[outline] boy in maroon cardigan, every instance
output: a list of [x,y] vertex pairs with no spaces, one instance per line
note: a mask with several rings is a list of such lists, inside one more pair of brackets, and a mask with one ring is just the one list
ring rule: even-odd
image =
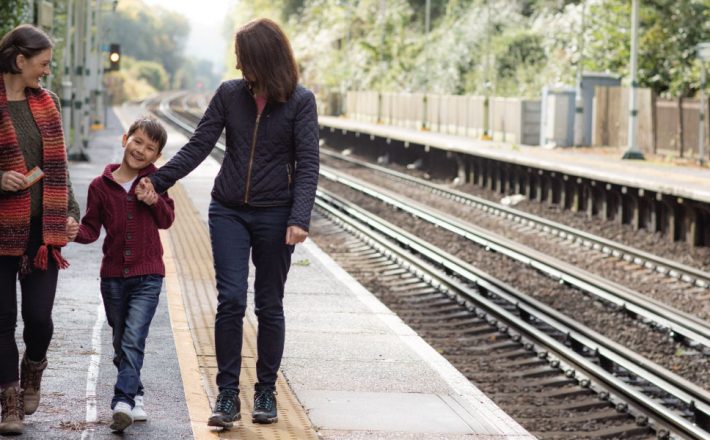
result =
[[108,322],[113,332],[114,360],[118,373],[111,405],[113,412],[112,430],[121,432],[135,420],[147,420],[143,405],[143,386],[140,379],[140,371],[143,363],[145,342],[158,302],[165,270],[162,258],[163,251],[158,230],[170,227],[174,219],[174,203],[167,195],[144,190],[138,186],[139,180],[157,170],[153,164],[160,156],[167,139],[165,128],[153,118],[142,118],[132,124],[122,140],[124,151],[122,164],[107,164],[103,174],[92,181],[88,191],[87,209],[75,241],[79,243],[93,243],[99,236],[102,225],[106,231],[101,268],[101,292]]

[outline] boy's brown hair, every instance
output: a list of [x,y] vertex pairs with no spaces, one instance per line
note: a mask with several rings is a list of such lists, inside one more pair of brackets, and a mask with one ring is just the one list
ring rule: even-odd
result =
[[298,69],[289,40],[276,22],[263,18],[254,20],[241,27],[237,32],[235,38],[235,50],[238,61],[245,76],[253,77],[255,82],[254,86],[267,92],[267,98],[279,102],[287,102],[294,90],[298,82]]
[[133,122],[129,128],[127,133],[127,137],[130,137],[136,130],[140,129],[154,142],[159,146],[159,153],[162,152],[167,140],[167,134],[165,129],[161,123],[156,119],[147,115],[146,117],[142,117]]

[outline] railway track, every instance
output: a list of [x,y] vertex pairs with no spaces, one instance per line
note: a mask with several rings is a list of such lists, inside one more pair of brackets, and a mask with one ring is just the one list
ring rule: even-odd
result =
[[627,262],[650,271],[654,271],[662,275],[685,282],[689,286],[704,289],[710,289],[710,273],[705,271],[610,240],[537,216],[457,190],[397,171],[350,157],[339,152],[323,148],[320,153],[327,158],[363,168],[393,180],[400,181],[464,205],[469,208],[484,212],[488,215],[494,216],[539,230],[551,236],[577,243],[581,246]]
[[[681,379],[676,386],[667,381],[678,378],[568,318],[413,235],[328,192],[321,190],[317,202],[319,211],[358,240],[343,239],[345,251],[335,252],[335,258],[356,274],[410,325],[507,411],[541,438],[609,438],[645,435],[652,430],[661,438],[673,433],[684,438],[704,438],[708,432],[694,424],[706,417],[708,394]],[[575,419],[590,431],[572,430],[562,437],[562,431],[576,425],[568,420],[569,412],[576,412]],[[378,280],[367,282],[375,273]],[[327,229],[322,235],[335,235]]]
[[[710,399],[707,392],[589,329],[570,318],[409,233],[394,226],[327,191],[320,190],[317,202],[322,231],[315,237],[337,237],[341,247],[334,257],[363,281],[368,287],[500,405],[541,438],[643,438],[650,437],[707,438],[710,420]],[[636,298],[624,298],[622,306],[631,313],[670,331],[692,345],[705,345],[707,336],[681,326],[682,319],[664,309],[650,319]],[[532,262],[531,255],[518,253],[481,235],[473,238],[469,229],[463,234],[484,246],[535,267],[571,285],[569,271],[561,271],[559,266]],[[174,115],[164,103],[158,110],[188,131],[199,116],[183,111],[182,118]],[[360,191],[368,186],[326,169],[324,177],[358,186]],[[706,289],[699,278],[679,275],[684,281]],[[386,203],[407,209],[397,196],[390,196]],[[461,224],[437,222],[439,228],[461,229]],[[414,215],[425,219],[432,213],[425,208]],[[369,187],[370,197],[382,197]]]
[[549,255],[541,253],[483,229],[408,198],[335,170],[322,167],[320,175],[331,181],[340,183],[346,186],[457,235],[462,239],[471,241],[488,250],[496,252],[531,267],[562,284],[567,284],[627,312],[633,316],[646,322],[657,330],[666,332],[690,345],[710,353],[710,327],[708,323],[692,315],[677,310],[661,302],[650,299],[630,289],[611,282],[604,278],[563,262]]

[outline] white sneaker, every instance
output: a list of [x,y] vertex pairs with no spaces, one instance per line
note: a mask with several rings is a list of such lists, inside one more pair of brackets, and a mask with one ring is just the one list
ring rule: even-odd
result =
[[111,425],[110,424],[110,429],[117,432],[122,432],[133,423],[133,419],[132,412],[131,408],[129,404],[125,402],[118,402],[115,406],[113,410],[113,421]]
[[135,405],[132,411],[133,421],[146,421],[148,418],[147,414],[144,408],[144,396],[140,395],[136,395],[134,401]]

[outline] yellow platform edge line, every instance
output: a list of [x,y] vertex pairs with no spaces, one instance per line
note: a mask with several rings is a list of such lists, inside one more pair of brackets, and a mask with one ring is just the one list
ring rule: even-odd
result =
[[173,248],[173,243],[167,230],[161,230],[160,234],[164,249],[163,257],[166,269],[166,274],[165,278],[169,313],[185,397],[194,438],[198,440],[207,439],[219,439],[219,433],[208,428],[207,421],[210,415],[210,404],[203,385],[198,360],[193,341],[183,299]]
[[[201,244],[210,239],[182,184],[177,184],[171,192],[179,218],[170,230],[161,231],[161,239],[164,244],[164,257],[166,268],[166,287],[170,317],[185,396],[194,439],[259,439],[264,440],[279,439],[317,440],[318,436],[303,407],[292,391],[280,368],[276,386],[281,399],[279,407],[279,423],[271,425],[255,425],[248,420],[242,420],[231,430],[216,430],[207,426],[208,419],[211,414],[210,395],[214,388],[215,372],[204,363],[204,355],[214,356],[214,340],[202,341],[208,345],[202,359],[198,354],[199,337],[205,329],[194,329],[195,317],[203,316],[206,308],[212,314],[217,305],[213,303],[215,297],[202,290],[205,286],[196,284],[194,277],[214,279],[214,275],[205,264],[211,260],[211,255],[203,254],[194,247],[185,247],[186,227],[193,233],[189,240],[199,240]],[[241,383],[253,385],[255,381],[256,337],[257,332],[255,318],[251,313],[247,313],[244,320],[244,333],[243,360],[251,360],[242,366]],[[190,279],[197,294],[186,296],[184,277]],[[252,402],[241,392],[242,410],[252,411]]]

